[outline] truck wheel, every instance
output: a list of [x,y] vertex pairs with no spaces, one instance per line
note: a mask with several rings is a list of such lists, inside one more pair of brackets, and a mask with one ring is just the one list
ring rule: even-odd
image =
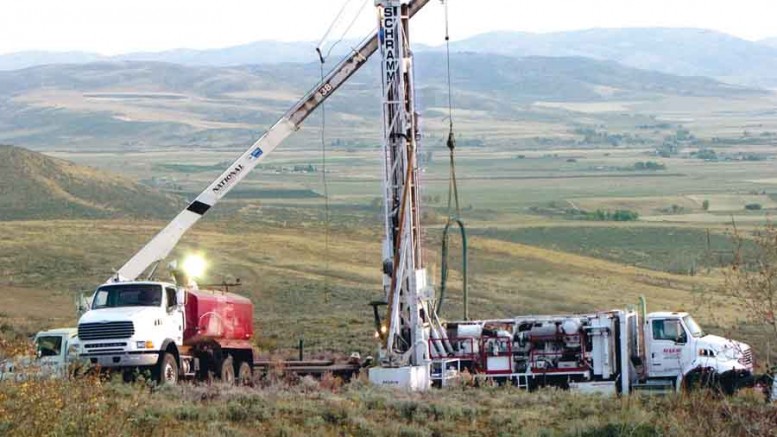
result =
[[709,390],[715,392],[720,390],[719,378],[717,372],[708,368],[703,369],[695,369],[687,373],[682,380],[682,386],[686,391]]
[[134,368],[133,370],[124,370],[122,373],[122,381],[125,383],[133,383],[136,381]]
[[175,385],[178,381],[179,374],[177,362],[173,354],[165,352],[162,355],[155,373],[157,373],[156,378],[158,385]]
[[220,376],[222,382],[228,384],[235,384],[235,371],[233,357],[229,356],[223,360],[221,365]]
[[239,385],[246,386],[252,384],[252,371],[251,366],[246,362],[244,361],[240,363],[237,375],[237,379],[236,383]]

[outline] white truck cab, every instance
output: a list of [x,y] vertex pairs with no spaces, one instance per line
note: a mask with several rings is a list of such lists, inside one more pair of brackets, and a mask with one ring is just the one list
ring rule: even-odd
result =
[[81,342],[80,356],[103,368],[150,367],[157,364],[161,353],[171,344],[178,346],[182,345],[184,324],[183,307],[184,292],[174,284],[163,282],[123,282],[101,285],[94,293],[88,311],[81,316],[78,326],[78,336]]
[[34,340],[36,348],[36,352],[41,373],[48,376],[63,377],[67,376],[69,368],[78,361],[79,345],[79,341],[77,335],[77,329],[73,328],[60,328],[37,333]]
[[644,328],[645,348],[645,369],[649,378],[677,378],[678,382],[699,371],[711,375],[725,383],[730,379],[732,383],[743,375],[751,375],[753,370],[753,355],[750,345],[718,336],[706,334],[687,312],[655,312],[647,315]]
[[34,360],[22,358],[6,360],[0,367],[0,380],[34,378],[64,378],[68,376],[72,365],[79,362],[78,354],[79,350],[77,332],[76,328],[61,328],[38,332],[34,339],[36,351],[36,356]]

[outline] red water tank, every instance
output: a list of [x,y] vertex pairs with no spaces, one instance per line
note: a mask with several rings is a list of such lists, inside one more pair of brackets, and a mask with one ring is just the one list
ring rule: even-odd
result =
[[249,299],[232,293],[210,290],[187,290],[185,306],[185,315],[184,344],[191,344],[203,340],[249,340],[253,334],[253,304]]

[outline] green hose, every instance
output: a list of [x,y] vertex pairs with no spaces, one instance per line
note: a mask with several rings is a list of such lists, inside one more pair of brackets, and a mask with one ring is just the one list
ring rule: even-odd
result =
[[449,233],[451,225],[455,223],[459,227],[462,244],[462,279],[463,301],[464,310],[463,315],[463,320],[469,320],[468,305],[468,266],[467,255],[468,251],[467,244],[467,236],[465,227],[463,223],[460,219],[456,218],[448,221],[444,229],[443,236],[442,251],[441,274],[440,295],[437,303],[437,307],[436,311],[438,315],[441,313],[442,305],[444,301],[448,276]]

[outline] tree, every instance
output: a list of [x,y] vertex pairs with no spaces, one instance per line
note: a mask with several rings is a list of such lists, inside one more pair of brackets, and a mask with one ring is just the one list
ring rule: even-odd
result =
[[705,199],[702,204],[702,207],[704,211],[708,211],[709,210],[710,204],[709,200]]
[[[745,239],[735,228],[734,237],[737,247],[733,263],[726,271],[725,278],[724,294],[733,298],[735,304],[742,310],[742,314],[753,322],[767,326],[770,330],[773,338],[777,338],[777,229],[772,223],[764,228],[755,232],[751,239]],[[748,241],[752,243],[744,250],[745,245]]]

